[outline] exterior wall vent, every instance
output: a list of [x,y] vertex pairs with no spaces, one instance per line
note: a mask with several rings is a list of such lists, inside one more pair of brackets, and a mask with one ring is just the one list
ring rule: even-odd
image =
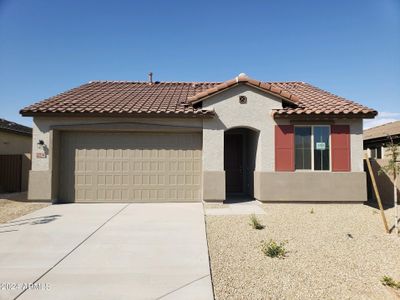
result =
[[242,104],[247,104],[247,97],[242,95],[243,96],[239,96],[239,103]]

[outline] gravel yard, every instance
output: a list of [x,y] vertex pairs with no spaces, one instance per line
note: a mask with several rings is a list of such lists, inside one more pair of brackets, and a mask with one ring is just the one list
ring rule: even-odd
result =
[[0,223],[4,223],[24,215],[44,207],[49,205],[48,203],[44,203],[26,202],[26,193],[14,193],[12,194],[0,194]]
[[[262,231],[250,228],[248,215],[224,216],[207,216],[206,221],[213,282],[216,299],[388,299],[396,299],[395,291],[382,285],[380,280],[384,275],[388,275],[400,281],[400,238],[384,233],[379,210],[364,205],[348,204],[262,204],[266,214],[257,216],[266,227]],[[265,257],[261,250],[261,240],[286,241],[287,258],[283,259]],[[393,210],[385,210],[390,224],[392,224]]]

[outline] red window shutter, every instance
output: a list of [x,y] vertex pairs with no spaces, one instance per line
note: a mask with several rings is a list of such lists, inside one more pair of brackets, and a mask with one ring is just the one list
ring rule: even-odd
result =
[[276,125],[275,128],[275,171],[294,171],[294,126],[290,125]]
[[331,125],[331,131],[332,165],[332,171],[341,172],[347,172],[351,171],[350,152],[350,129],[349,125]]

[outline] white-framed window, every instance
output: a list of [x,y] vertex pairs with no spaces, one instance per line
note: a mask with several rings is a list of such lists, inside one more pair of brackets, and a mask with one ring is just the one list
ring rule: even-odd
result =
[[295,145],[295,169],[298,170],[323,171],[331,171],[331,158],[330,135],[331,130],[329,125],[302,125],[294,127]]

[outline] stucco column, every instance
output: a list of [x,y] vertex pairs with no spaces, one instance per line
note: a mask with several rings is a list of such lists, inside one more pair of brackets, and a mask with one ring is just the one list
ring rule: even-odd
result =
[[203,125],[203,177],[203,197],[204,201],[217,201],[219,202],[225,200],[225,182],[224,159],[224,130],[217,127],[214,120],[204,120]]
[[[38,201],[52,201],[54,195],[52,192],[54,180],[53,179],[52,165],[53,151],[54,150],[53,143],[54,138],[53,131],[47,128],[40,128],[34,125],[33,129],[32,148],[32,168],[29,174],[29,180],[28,199]],[[39,147],[38,144],[39,141],[43,141],[43,145]]]

